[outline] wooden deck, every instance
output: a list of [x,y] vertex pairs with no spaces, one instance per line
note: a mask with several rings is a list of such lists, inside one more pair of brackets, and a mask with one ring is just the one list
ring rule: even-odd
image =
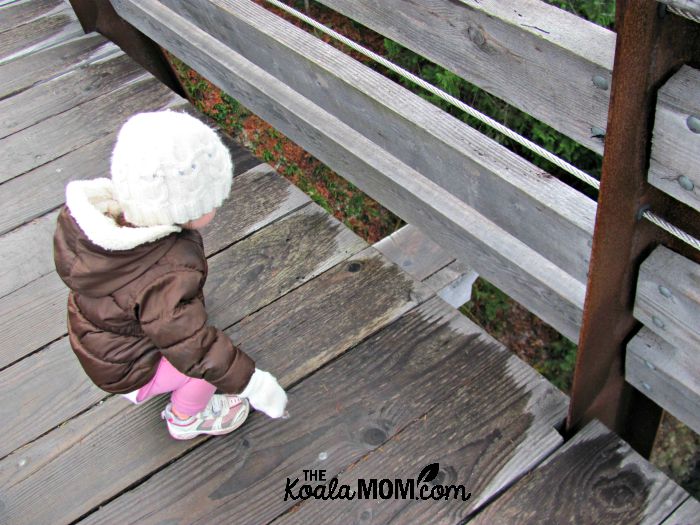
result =
[[[437,271],[416,279],[347,229],[274,171],[238,146],[230,144],[236,167],[233,193],[204,235],[210,274],[205,291],[210,318],[263,367],[276,374],[289,393],[290,420],[271,420],[255,412],[240,430],[226,437],[178,442],[170,438],[159,416],[164,397],[138,407],[98,389],[84,375],[67,342],[65,322],[67,290],[53,269],[51,237],[67,181],[107,176],[109,156],[118,126],[132,113],[169,107],[195,111],[97,34],[83,35],[68,4],[62,0],[0,2],[0,416],[4,426],[0,447],[0,524],[125,523],[331,523],[641,523],[698,524],[700,504],[596,422],[565,443],[559,431],[568,407],[568,398],[438,296],[426,283]],[[441,466],[433,484],[465,486],[470,500],[373,499],[284,501],[287,479],[304,481],[304,470],[320,469],[356,490],[361,479],[416,479],[422,468],[435,462]]]

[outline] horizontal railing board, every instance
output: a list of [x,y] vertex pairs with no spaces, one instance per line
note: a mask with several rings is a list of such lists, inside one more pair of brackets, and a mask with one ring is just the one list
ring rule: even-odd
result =
[[[654,127],[650,165],[648,179],[651,184],[684,203],[700,211],[700,139],[700,70],[684,66],[659,90]],[[689,117],[696,120],[689,123]]]
[[593,79],[599,77],[610,85],[615,45],[615,33],[539,0],[420,0],[384,0],[380,2],[363,0],[319,0],[324,4],[382,34],[451,71],[556,129],[596,152],[603,153],[603,142],[591,132],[592,127],[606,128],[610,90],[597,87]]
[[166,0],[163,3],[287,85],[365,136],[388,152],[450,192],[580,281],[586,283],[596,203],[430,103],[302,30],[248,0],[200,0],[196,1]]
[[634,316],[641,321],[651,330],[674,346],[700,349],[700,265],[662,246],[658,246],[640,267],[634,311]]
[[430,232],[432,238],[449,253],[467,263],[481,274],[571,339],[576,340],[581,322],[585,286],[565,272],[440,187],[397,159],[357,132],[317,106],[196,26],[155,0],[136,2],[129,0],[114,0],[113,4],[119,15],[239,100],[298,144],[410,223]]
[[643,328],[628,344],[625,365],[625,380],[695,431],[700,433],[700,353],[697,346],[681,346],[675,347],[662,339],[647,328]]

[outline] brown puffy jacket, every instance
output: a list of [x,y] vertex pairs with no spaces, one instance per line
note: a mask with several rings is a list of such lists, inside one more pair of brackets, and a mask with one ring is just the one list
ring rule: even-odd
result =
[[96,385],[108,392],[125,393],[138,389],[152,379],[161,356],[165,356],[178,370],[191,377],[203,378],[227,393],[238,393],[245,388],[254,370],[254,363],[250,357],[236,347],[224,333],[208,324],[202,291],[207,275],[207,266],[200,232],[169,226],[138,228],[120,227],[106,214],[118,207],[111,197],[111,181],[107,179],[71,182],[67,189],[67,205],[60,212],[54,237],[54,256],[57,272],[71,290],[68,301],[68,327],[70,343],[84,370]]

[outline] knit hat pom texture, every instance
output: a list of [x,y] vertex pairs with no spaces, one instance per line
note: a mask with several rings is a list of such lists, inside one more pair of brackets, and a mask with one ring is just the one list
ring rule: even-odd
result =
[[221,205],[230,192],[233,175],[233,164],[228,150],[223,144],[216,132],[196,118],[184,113],[166,110],[133,115],[121,128],[111,157],[111,174],[115,195],[127,220],[134,225],[145,226],[182,224],[200,217]]

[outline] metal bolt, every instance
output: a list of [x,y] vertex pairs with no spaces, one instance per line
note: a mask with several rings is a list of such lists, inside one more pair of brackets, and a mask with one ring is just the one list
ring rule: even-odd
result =
[[27,464],[27,460],[23,458],[19,460],[18,465],[19,467],[23,467]]
[[643,381],[642,385],[645,390],[650,391],[651,391],[651,387],[648,383],[644,382]]
[[320,454],[319,452],[318,458],[320,461],[324,461],[328,458],[328,454],[325,452],[321,452]]
[[654,365],[649,362],[650,361],[645,360],[644,362],[647,367],[652,370],[654,370],[656,369]]
[[665,324],[661,319],[656,316],[652,316],[652,321],[655,326],[661,329],[665,328]]
[[689,129],[694,133],[700,133],[700,117],[696,115],[691,115],[687,118],[686,122]]
[[684,190],[689,191],[693,191],[694,187],[694,183],[689,178],[684,175],[680,175],[678,179],[679,184]]
[[671,290],[666,287],[662,285],[658,286],[659,293],[663,296],[667,298],[671,298],[672,294]]
[[601,75],[594,75],[592,79],[593,83],[595,87],[603,90],[608,90],[609,88],[609,82],[607,78]]

